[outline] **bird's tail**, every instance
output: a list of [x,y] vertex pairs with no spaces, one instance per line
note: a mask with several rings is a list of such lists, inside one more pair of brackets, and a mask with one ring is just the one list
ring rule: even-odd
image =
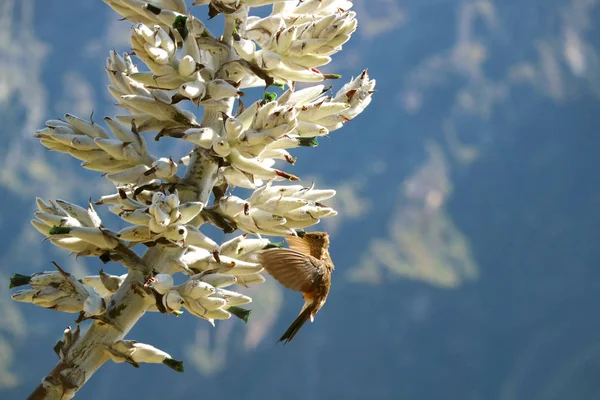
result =
[[304,324],[308,320],[309,320],[314,307],[309,306],[304,309],[278,341],[285,341],[286,343],[292,340],[300,329]]

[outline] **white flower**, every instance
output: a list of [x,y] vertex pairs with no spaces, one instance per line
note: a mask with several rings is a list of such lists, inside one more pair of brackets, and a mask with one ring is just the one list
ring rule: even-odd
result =
[[41,233],[49,238],[53,244],[76,253],[80,256],[89,256],[102,254],[106,250],[114,249],[120,243],[114,234],[101,228],[101,221],[90,202],[87,209],[59,199],[54,203],[47,204],[38,198],[37,204],[40,211],[34,214],[36,219],[31,221],[32,225]]
[[167,353],[150,345],[130,340],[120,340],[115,342],[110,346],[105,346],[105,349],[112,360],[117,363],[128,362],[137,367],[139,367],[138,363],[162,363],[179,372],[183,372],[183,362],[175,360]]
[[[192,202],[180,203],[177,191],[168,195],[161,192],[153,192],[152,203],[148,206],[126,197],[119,197],[116,201],[121,204],[111,205],[111,211],[117,214],[124,220],[135,225],[123,229],[116,234],[119,239],[134,243],[139,242],[148,242],[163,238],[175,243],[184,244],[189,236],[192,243],[216,249],[216,243],[207,238],[192,225],[185,225],[196,218],[205,205],[200,202]],[[165,162],[167,169],[172,161]],[[107,198],[102,201],[115,202]]]
[[139,22],[147,24],[163,24],[166,26],[172,26],[177,17],[184,17],[187,12],[186,6],[183,0],[155,0],[148,2],[137,0],[104,0],[113,10],[122,15],[127,19],[134,22]]
[[[68,313],[76,313],[83,312],[85,317],[101,315],[106,309],[106,303],[102,297],[91,287],[80,282],[74,277],[57,266],[57,272],[46,272],[32,275],[28,280],[21,276],[14,276],[11,280],[11,287],[15,286],[30,285],[30,289],[23,289],[13,293],[12,299],[16,301],[29,302],[45,308],[49,308]],[[20,282],[16,284],[16,278],[20,278]]]
[[366,69],[358,78],[354,79],[342,87],[336,94],[333,100],[337,102],[347,102],[351,107],[342,114],[349,119],[352,119],[363,111],[371,102],[371,96],[374,91],[376,80],[370,80]]
[[[341,49],[341,45],[350,39],[350,35],[355,31],[357,24],[355,13],[337,8],[329,11],[325,8],[321,14],[313,14],[311,18],[307,18],[305,13],[298,17],[296,12],[292,12],[293,17],[283,18],[279,15],[273,15],[259,20],[253,19],[247,24],[245,34],[247,38],[255,41],[264,49],[277,54],[279,58],[269,55],[270,59],[277,60],[275,64],[263,63],[267,70],[272,70],[281,62],[297,67],[303,67],[308,69],[328,64],[331,60],[330,56]],[[300,9],[306,5],[300,5]]]
[[67,153],[76,158],[83,161],[81,165],[85,168],[110,173],[118,173],[134,168],[141,168],[151,164],[153,160],[152,156],[148,153],[144,139],[131,127],[127,128],[109,118],[104,118],[114,136],[113,137],[97,123],[85,121],[66,113],[65,117],[66,121],[52,120],[46,122],[46,128],[37,131],[36,136],[44,146],[51,150]]
[[185,303],[185,300],[181,297],[177,291],[173,290],[169,290],[162,298],[163,304],[167,311],[167,313],[175,312],[179,312],[179,311]]
[[160,294],[164,295],[174,286],[174,282],[172,276],[168,274],[157,274],[152,278],[151,286]]
[[190,269],[197,272],[208,271],[216,269],[220,273],[234,276],[238,276],[247,274],[260,273],[263,269],[258,263],[245,261],[231,257],[219,255],[215,257],[215,253],[193,246],[188,246],[186,252],[181,257],[180,261]]
[[194,276],[192,276],[188,281],[174,288],[182,297],[191,299],[195,300],[203,297],[207,297],[210,295],[215,293],[215,288],[211,285],[209,283],[205,282]]
[[292,18],[296,17],[305,18],[312,16],[316,16],[327,15],[339,10],[345,11],[351,8],[353,5],[351,0],[306,0],[299,4],[295,2],[285,1],[280,3],[275,6],[272,14],[279,14],[286,18]]
[[127,275],[125,274],[119,276],[111,275],[106,273],[102,270],[100,270],[100,274],[88,276],[81,278],[82,283],[91,287],[101,296],[104,298],[109,297],[118,289],[121,284],[125,279]]
[[237,282],[237,278],[234,276],[223,274],[213,273],[215,274],[209,274],[202,277],[202,281],[211,286],[215,288],[221,288],[231,286]]
[[319,202],[335,196],[335,190],[316,190],[312,187],[307,188],[300,185],[280,186],[267,185],[255,191],[249,199],[243,200],[235,196],[222,197],[219,201],[219,210],[233,220],[236,224],[247,232],[279,236],[294,234],[294,229],[306,228],[319,222],[320,218],[338,215],[335,210]]

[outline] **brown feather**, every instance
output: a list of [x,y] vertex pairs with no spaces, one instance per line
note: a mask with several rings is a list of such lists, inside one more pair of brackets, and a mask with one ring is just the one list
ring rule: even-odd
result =
[[268,273],[284,286],[295,291],[306,292],[312,291],[314,280],[320,277],[319,268],[322,263],[317,259],[309,255],[306,255],[298,251],[289,249],[269,249],[261,253],[259,257],[260,262]]
[[306,255],[312,255],[311,253],[311,249],[310,244],[308,241],[296,236],[295,236],[290,235],[286,237],[286,240],[288,244],[291,249],[296,250]]
[[298,317],[294,321],[282,336],[279,340],[279,342],[284,341],[286,343],[292,340],[296,335],[300,329],[309,319],[314,310],[315,307],[312,305],[302,311]]

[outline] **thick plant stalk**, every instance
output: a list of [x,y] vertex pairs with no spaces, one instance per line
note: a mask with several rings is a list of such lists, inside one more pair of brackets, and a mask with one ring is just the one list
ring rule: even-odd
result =
[[[184,179],[188,184],[194,187],[196,192],[195,201],[207,202],[217,177],[217,171],[218,165],[217,160],[207,155],[207,152],[201,148],[197,148],[192,154],[190,162],[190,166],[186,172]],[[206,108],[202,124],[204,127],[208,127],[218,131],[222,122],[220,116],[220,111]],[[222,111],[226,113],[230,113],[233,106],[234,99],[233,98],[227,102],[228,106]]]
[[[28,399],[71,399],[106,361],[126,362],[138,368],[140,363],[161,363],[180,373],[184,364],[158,348],[125,337],[146,312],[181,313],[181,309],[210,323],[235,317],[247,322],[251,310],[240,307],[253,299],[228,287],[264,283],[261,253],[282,245],[280,241],[272,242],[264,236],[286,237],[289,244],[309,235],[303,230],[338,213],[323,202],[335,196],[335,190],[274,182],[301,179],[274,166],[279,161],[288,168],[297,161],[288,150],[317,146],[319,137],[338,129],[362,112],[370,102],[375,85],[365,70],[333,95],[322,81],[341,77],[319,71],[351,36],[357,26],[351,0],[306,0],[302,2],[267,0],[195,0],[192,5],[207,5],[209,17],[224,14],[224,34],[218,39],[188,9],[183,0],[104,0],[112,9],[134,24],[131,34],[132,54],[111,52],[106,68],[110,81],[109,92],[129,114],[104,119],[109,129],[66,113],[65,118],[50,120],[35,134],[44,147],[81,159],[83,168],[101,172],[115,185],[117,193],[108,194],[86,208],[61,200],[47,202],[39,198],[32,225],[53,244],[82,257],[98,257],[104,262],[121,262],[128,272],[120,277],[104,273],[78,279],[55,264],[56,270],[11,277],[10,287],[23,287],[12,294],[13,300],[68,313],[79,313],[75,330],[68,327],[54,349],[60,360]],[[153,157],[146,145],[146,132],[156,132],[155,139],[172,138],[195,144],[192,152],[177,163],[169,157]],[[93,207],[101,204],[130,225],[117,232],[110,231]],[[229,233],[237,229],[243,233],[219,245],[201,231],[208,222]],[[233,106],[245,88],[264,87],[263,97]],[[272,14],[263,18],[248,16],[252,7],[272,6]],[[195,114],[178,105],[181,101],[203,108],[203,122],[197,122]],[[234,195],[236,186],[255,191],[245,200]],[[189,276],[185,282],[175,286],[172,275],[180,273]],[[148,247],[141,259],[130,248],[143,244]],[[81,335],[78,323],[90,319],[92,325]],[[139,71],[131,57],[136,56],[149,70]],[[296,82],[316,84],[296,91]],[[183,176],[177,175],[181,164],[188,166]],[[279,86],[284,93],[270,92]]]

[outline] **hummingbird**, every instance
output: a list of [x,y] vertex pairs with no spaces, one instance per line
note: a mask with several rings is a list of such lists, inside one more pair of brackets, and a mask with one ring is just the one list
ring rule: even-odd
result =
[[260,262],[268,273],[281,284],[290,289],[301,292],[305,302],[299,315],[279,340],[287,343],[293,339],[305,322],[309,319],[313,322],[315,316],[325,303],[329,294],[331,283],[331,272],[335,269],[328,250],[330,242],[328,233],[322,232],[310,232],[301,237],[289,235],[285,238],[290,248],[274,248],[263,251],[259,255]]

